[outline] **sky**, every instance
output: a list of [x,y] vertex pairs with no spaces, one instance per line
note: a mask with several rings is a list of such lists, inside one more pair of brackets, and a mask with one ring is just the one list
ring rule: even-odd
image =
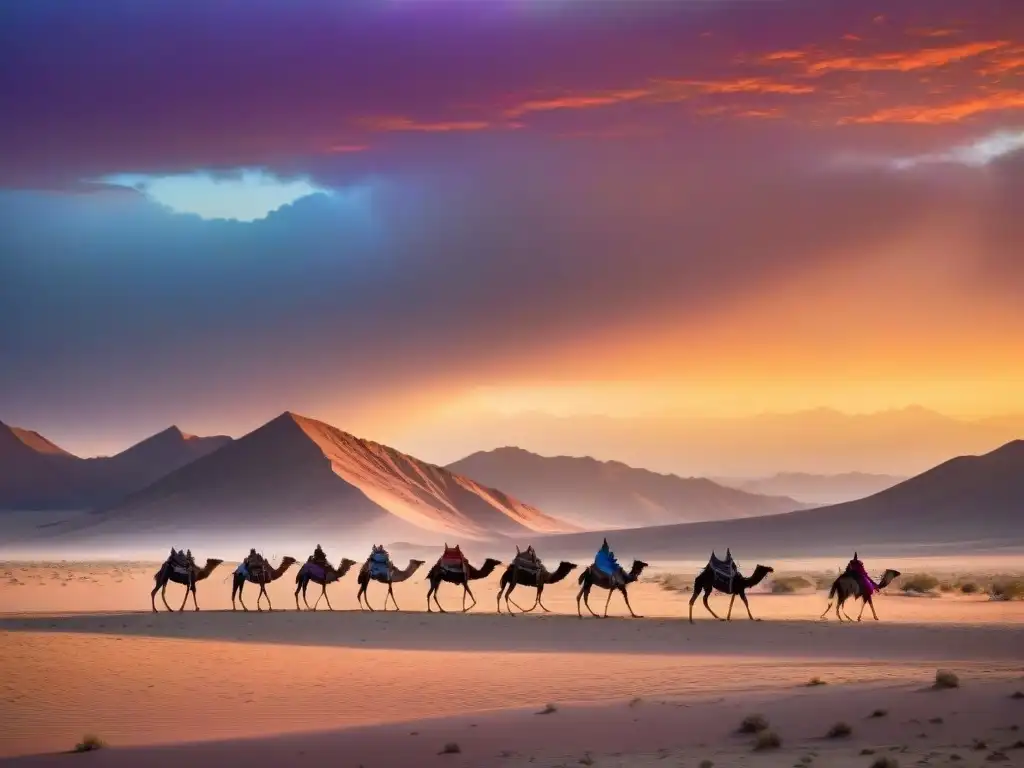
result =
[[36,429],[78,455],[111,453],[174,422],[190,433],[240,435],[288,408],[437,460],[454,458],[445,425],[461,424],[461,447],[471,447],[473,425],[492,429],[517,413],[643,419],[664,415],[719,418],[826,408],[858,414],[917,405],[975,419],[1024,411],[1024,10],[1018,0],[906,0],[900,3],[823,0],[288,0],[177,0],[170,2],[38,0],[3,4],[0,27],[0,421]]

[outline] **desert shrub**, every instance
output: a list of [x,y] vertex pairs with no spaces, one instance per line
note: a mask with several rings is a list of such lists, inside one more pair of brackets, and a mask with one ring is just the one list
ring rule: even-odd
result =
[[99,737],[93,734],[86,734],[78,744],[74,748],[74,752],[79,753],[95,751],[106,747],[106,743]]
[[848,724],[844,722],[836,722],[829,730],[826,734],[827,738],[833,739],[849,737],[852,733],[852,727]]
[[960,687],[960,682],[958,676],[950,670],[936,670],[934,685],[932,686],[937,689],[951,689]]
[[544,708],[535,714],[541,715],[545,715],[554,713],[558,711],[557,705],[553,703],[549,703],[544,706]]
[[441,751],[437,754],[457,754],[461,753],[461,749],[459,745],[453,741],[449,743],[445,744]]
[[994,599],[1003,600],[1019,600],[1024,599],[1024,579],[1016,578],[1005,578],[994,581],[990,587],[989,593]]
[[939,580],[930,574],[911,574],[901,578],[901,587],[904,591],[923,594],[933,591],[939,586]]
[[773,594],[790,594],[813,588],[815,585],[809,580],[802,576],[782,576],[772,579],[770,590]]
[[951,593],[954,589],[954,585],[949,581],[940,581],[939,586],[939,591],[943,593]]
[[808,687],[814,687],[826,685],[827,683],[817,676],[815,676],[808,681],[805,685]]
[[768,722],[761,714],[752,714],[744,718],[738,729],[738,733],[757,733],[768,729]]
[[1024,700],[1024,692],[1020,691],[1015,691],[1010,698],[1017,700]]
[[758,732],[755,740],[754,751],[760,751],[781,748],[781,738],[773,731],[765,729]]
[[879,756],[871,763],[871,768],[899,768],[899,762],[895,758],[887,756]]
[[980,585],[973,581],[968,581],[960,584],[959,588],[962,594],[976,594],[981,591]]
[[667,591],[678,592],[687,592],[691,591],[695,577],[676,573],[663,573],[652,576],[649,580]]
[[887,710],[883,709],[875,709],[869,717],[872,718],[879,718],[886,717],[888,714]]

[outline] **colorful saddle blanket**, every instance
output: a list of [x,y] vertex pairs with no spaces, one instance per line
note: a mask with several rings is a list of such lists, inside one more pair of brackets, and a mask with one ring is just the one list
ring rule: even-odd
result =
[[390,577],[391,563],[389,554],[384,551],[374,551],[369,558],[369,572],[371,577]]
[[512,563],[513,566],[519,569],[533,573],[537,573],[543,569],[543,564],[540,558],[538,558],[532,547],[524,551],[518,552]]
[[191,574],[194,574],[195,566],[191,564],[176,562],[171,562],[170,565],[171,571],[179,576],[186,577]]
[[602,549],[596,554],[594,565],[598,570],[609,576],[617,576],[622,569],[614,555],[610,550]]
[[463,572],[467,563],[466,559],[458,546],[451,548],[446,548],[439,561],[440,564],[443,569],[455,572]]
[[730,554],[725,560],[720,559],[712,552],[708,566],[711,570],[713,575],[713,587],[718,590],[729,593],[731,592],[734,580],[737,574],[737,567]]
[[309,559],[302,567],[302,571],[306,577],[317,580],[324,580],[327,575],[327,571],[325,567],[319,563]]

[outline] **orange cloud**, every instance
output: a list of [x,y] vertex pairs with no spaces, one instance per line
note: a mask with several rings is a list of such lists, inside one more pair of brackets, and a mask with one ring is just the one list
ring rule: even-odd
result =
[[979,74],[987,76],[1008,74],[1020,69],[1024,69],[1024,46],[1021,46],[1000,52],[1000,53],[978,70]]
[[745,93],[768,94],[801,95],[813,93],[815,89],[811,86],[804,84],[798,85],[772,80],[765,78],[750,77],[731,80],[712,81],[667,80],[660,83],[671,88],[691,89],[700,94],[736,94]]
[[844,56],[816,58],[812,52],[798,51],[782,51],[769,54],[761,59],[767,63],[788,62],[801,63],[808,75],[819,76],[834,72],[898,71],[903,72],[936,68],[999,50],[1011,44],[1007,41],[981,41],[961,45],[936,48],[928,48],[909,51],[880,53],[866,56]]
[[639,89],[619,90],[600,93],[581,95],[569,95],[547,99],[528,100],[506,110],[504,114],[508,117],[517,117],[530,113],[574,109],[587,109],[612,105],[638,100],[650,96],[652,92],[648,89]]
[[993,111],[1024,108],[1024,92],[1003,91],[968,100],[936,106],[906,106],[883,109],[865,116],[845,118],[839,122],[842,124],[899,123],[930,124],[940,124],[956,122],[977,114]]
[[372,131],[383,132],[438,132],[442,133],[453,132],[476,131],[484,130],[495,126],[491,123],[486,121],[455,121],[421,122],[405,117],[396,116],[392,117],[379,117],[365,118],[359,121],[360,125]]
[[359,152],[366,151],[370,147],[367,145],[343,144],[336,144],[328,147],[327,152],[331,154],[337,154]]
[[930,28],[916,28],[908,30],[908,34],[915,36],[937,38],[948,37],[960,34],[960,30],[956,29]]

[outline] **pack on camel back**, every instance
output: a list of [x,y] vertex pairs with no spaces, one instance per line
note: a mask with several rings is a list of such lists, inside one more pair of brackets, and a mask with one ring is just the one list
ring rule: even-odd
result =
[[618,582],[625,583],[625,572],[619,564],[614,553],[610,549],[607,539],[604,539],[602,546],[596,554],[594,564],[594,568],[607,576],[614,582]]
[[859,558],[855,550],[852,560],[847,565],[845,575],[853,576],[857,581],[862,591],[862,595],[868,597],[879,591],[879,587],[868,574],[863,563]]
[[390,577],[391,567],[391,561],[390,556],[386,549],[381,545],[373,545],[371,553],[368,562],[369,576],[376,577],[386,578]]
[[327,556],[321,546],[318,543],[312,555],[309,557],[307,562],[320,566],[322,568],[326,568],[328,564]]
[[534,573],[539,572],[543,567],[542,561],[537,555],[532,545],[528,546],[526,550],[520,550],[517,544],[517,552],[512,564],[518,569]]
[[190,550],[186,551],[172,548],[167,562],[174,571],[183,576],[195,571],[196,568],[194,559]]
[[714,551],[711,554],[707,568],[711,569],[713,576],[713,587],[717,590],[731,595],[733,582],[738,573],[738,566],[733,559],[731,554],[731,550],[727,548],[726,556],[724,560],[717,557]]
[[439,561],[440,566],[445,570],[456,573],[466,574],[467,560],[461,551],[459,546],[449,547],[446,542],[444,546],[444,551]]
[[266,561],[261,554],[257,553],[255,549],[251,548],[249,553],[240,565],[236,569],[235,573],[240,574],[247,578],[258,578],[260,572],[265,572],[269,570],[268,565]]

